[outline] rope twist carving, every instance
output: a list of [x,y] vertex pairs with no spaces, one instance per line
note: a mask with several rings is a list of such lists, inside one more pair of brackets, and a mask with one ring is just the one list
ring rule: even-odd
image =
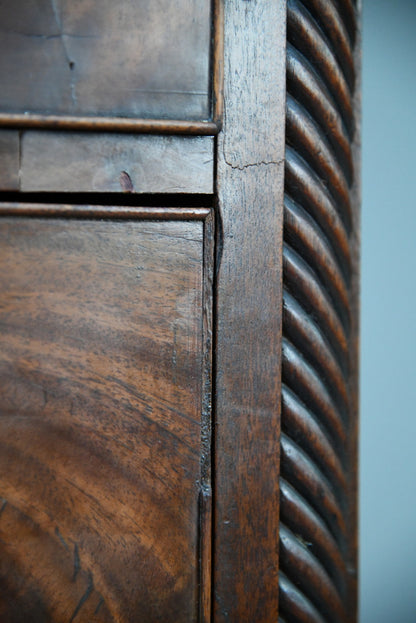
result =
[[348,610],[348,513],[349,461],[347,447],[352,415],[349,393],[351,310],[351,239],[353,227],[351,190],[354,179],[352,144],[354,133],[353,99],[355,78],[353,53],[356,29],[356,7],[352,0],[287,0],[287,99],[283,270],[282,421],[281,456],[280,598],[280,621],[288,623],[346,623],[350,620]]

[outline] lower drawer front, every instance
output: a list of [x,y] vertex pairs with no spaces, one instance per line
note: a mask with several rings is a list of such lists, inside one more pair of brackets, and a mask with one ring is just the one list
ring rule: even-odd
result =
[[4,217],[0,219],[0,495],[0,621],[194,621],[198,618],[199,496],[201,473],[201,425],[204,346],[202,314],[204,226],[202,221],[110,221],[45,218]]

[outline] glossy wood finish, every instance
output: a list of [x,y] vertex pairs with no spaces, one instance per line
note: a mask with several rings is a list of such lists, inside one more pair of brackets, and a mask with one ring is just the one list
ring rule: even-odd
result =
[[138,136],[123,134],[102,134],[26,131],[21,134],[19,145],[19,157],[12,160],[17,166],[13,179],[18,178],[18,189],[24,192],[63,192],[204,193],[209,194],[213,192],[213,139],[208,137],[153,136],[147,135]]
[[24,128],[39,129],[84,131],[95,132],[99,131],[106,132],[119,132],[145,134],[180,135],[190,135],[213,136],[217,134],[221,126],[221,122],[215,117],[216,121],[202,120],[203,121],[188,120],[138,119],[91,117],[68,117],[56,115],[43,115],[29,114],[25,115],[13,114],[5,114],[0,112],[0,126],[10,128]]
[[222,230],[218,242],[215,445],[214,536],[214,621],[275,623],[278,615],[279,441],[280,426],[281,268],[284,143],[285,51],[285,2],[264,0],[249,2],[231,0],[225,4],[224,83],[225,108],[223,130],[218,137],[217,189]]
[[[353,623],[356,619],[356,512],[359,184],[359,2],[354,0],[216,0],[203,6],[212,19],[208,117],[191,119],[184,108],[176,119],[167,103],[157,120],[149,104],[143,118],[110,116],[105,101],[98,111],[31,114],[0,113],[1,189],[16,192],[0,195],[0,229],[3,222],[5,263],[0,278],[0,317],[11,331],[1,333],[0,359],[11,356],[3,371],[0,441],[14,457],[0,482],[8,483],[8,502],[0,507],[1,567],[8,586],[0,621],[11,615],[8,598],[20,601],[9,623],[20,621],[197,621],[204,623]],[[134,11],[162,9],[153,31],[156,39],[167,25],[167,3],[136,3]],[[65,431],[65,461],[59,462],[60,445],[43,441],[55,425]],[[174,0],[172,32],[187,20]],[[77,477],[82,490],[93,487],[94,499],[71,494]],[[35,544],[34,554],[22,556],[23,543]],[[215,205],[215,259],[213,263],[213,214],[210,207]],[[102,314],[110,305],[112,312],[104,329]],[[86,0],[70,5],[75,16]],[[180,40],[170,41],[174,60]],[[18,399],[13,418],[6,410]],[[146,262],[129,260],[145,252]],[[123,269],[137,274],[123,279]],[[36,458],[39,470],[27,467]],[[97,265],[102,246],[105,261]],[[104,546],[94,550],[98,537]]]
[[176,119],[180,120],[195,119],[204,120],[210,118],[210,75],[211,3],[204,0],[160,0],[156,3],[126,0],[115,3],[110,0],[102,0],[98,3],[80,0],[76,3],[65,0],[39,0],[35,3],[27,0],[7,0],[0,5],[1,36],[0,41],[0,108],[3,113],[32,113],[90,116]]
[[357,31],[356,9],[349,1],[288,0],[287,56],[286,161],[284,218],[283,283],[283,323],[280,564],[280,616],[282,621],[348,623],[356,620],[356,529],[357,323],[357,240],[358,222],[356,130],[357,103],[354,99],[356,66],[354,47]]
[[[119,205],[114,206],[71,204],[37,203],[1,202],[0,207],[0,216],[54,217],[83,219],[88,218],[109,219],[114,218],[118,220],[149,219],[153,221],[162,220],[184,220],[188,221],[208,219],[212,212],[210,208],[174,207],[156,207]],[[208,264],[212,261],[207,260]]]
[[[108,221],[3,216],[0,220],[1,303],[0,480],[1,511],[0,612],[2,621],[196,621],[198,617],[200,552],[210,553],[210,507],[205,504],[200,525],[200,490],[209,491],[210,337],[212,230],[206,208],[193,221],[149,221],[150,210],[137,214],[148,220]],[[200,620],[210,620],[206,607]],[[49,207],[37,211],[47,217]]]

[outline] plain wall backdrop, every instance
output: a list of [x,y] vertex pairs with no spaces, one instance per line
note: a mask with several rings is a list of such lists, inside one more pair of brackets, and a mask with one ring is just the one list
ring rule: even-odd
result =
[[416,97],[416,0],[363,0],[363,72],[362,165],[363,183],[362,208],[361,347],[360,536],[360,623],[416,623],[416,368],[415,359],[416,337]]

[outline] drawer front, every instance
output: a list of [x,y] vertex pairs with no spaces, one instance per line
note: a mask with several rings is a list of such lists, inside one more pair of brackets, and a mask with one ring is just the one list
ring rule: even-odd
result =
[[0,111],[6,113],[109,117],[181,119],[207,119],[210,115],[209,75],[211,26],[211,3],[205,0],[159,0],[155,3],[144,0],[103,0],[99,2],[62,0],[52,1],[7,0],[0,5],[0,22],[2,26],[0,41]]
[[2,501],[0,521],[0,620],[73,621],[194,621],[198,619],[201,530],[210,533],[200,516],[201,488],[208,489],[209,458],[206,444],[209,414],[205,410],[209,356],[206,345],[207,278],[204,263],[206,222],[202,219],[183,221],[63,219],[55,216],[48,218],[4,217],[0,219],[0,379],[0,497]]

